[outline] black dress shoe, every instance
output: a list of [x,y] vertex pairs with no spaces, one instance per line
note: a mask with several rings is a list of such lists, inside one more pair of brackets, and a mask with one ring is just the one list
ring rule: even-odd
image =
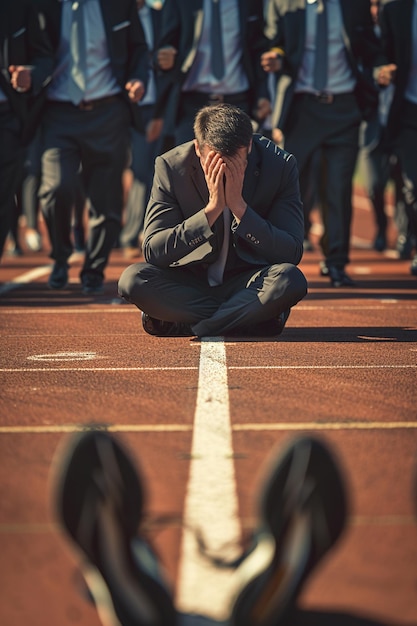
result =
[[314,251],[314,247],[309,238],[305,238],[303,241],[303,248],[304,252],[307,252]]
[[383,252],[386,248],[387,246],[387,242],[386,237],[384,232],[379,232],[376,236],[373,245],[374,250],[379,252]]
[[417,276],[417,254],[413,259],[411,263],[410,270],[411,275],[416,276]]
[[[287,309],[275,318],[264,321],[250,327],[243,329],[243,333],[245,336],[266,337],[272,337],[279,336],[283,331],[291,311],[291,309]],[[237,328],[235,332],[239,335],[239,328]]]
[[91,272],[87,272],[81,275],[82,291],[84,294],[89,295],[100,294],[104,292],[103,279],[101,275]]
[[329,274],[329,270],[326,261],[322,260],[324,261],[320,261],[319,266],[320,275],[322,276],[326,276],[326,278]]
[[354,287],[355,283],[346,273],[343,269],[327,264],[328,272],[328,277],[330,278],[332,286],[337,288],[340,287]]
[[400,260],[406,260],[410,259],[412,251],[413,244],[411,236],[399,235],[397,240],[396,247],[398,254]]
[[53,269],[50,276],[48,280],[48,284],[49,288],[56,290],[63,289],[67,286],[68,282],[68,264],[66,263],[55,262]]
[[79,433],[66,441],[65,447],[58,450],[52,476],[53,498],[57,517],[62,527],[76,547],[78,556],[82,556],[82,572],[103,624],[125,626],[175,626],[176,614],[171,596],[154,553],[144,538],[137,534],[143,512],[144,490],[134,465],[127,452],[110,434],[102,430]]
[[170,322],[154,318],[142,311],[142,325],[145,332],[153,336],[170,337],[175,337],[196,336],[191,329],[190,324]]
[[231,612],[230,626],[281,626],[294,608],[296,600],[307,577],[340,536],[345,526],[347,505],[344,481],[335,459],[323,442],[307,436],[301,436],[290,443],[286,449],[271,462],[260,500],[260,526],[255,538],[255,546],[241,562],[235,573],[237,590]]

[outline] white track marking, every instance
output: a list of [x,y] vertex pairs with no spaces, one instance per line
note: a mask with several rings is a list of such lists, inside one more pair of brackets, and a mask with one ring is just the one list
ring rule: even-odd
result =
[[[154,433],[161,432],[187,432],[192,431],[193,427],[191,424],[116,424],[107,425],[98,423],[96,424],[91,424],[91,428],[101,428],[109,432],[137,433],[138,432],[150,432]],[[59,434],[81,432],[88,430],[87,425],[73,424],[30,426],[0,426],[0,434]]]
[[297,431],[320,430],[380,430],[403,429],[417,429],[417,422],[392,421],[390,422],[363,422],[356,421],[352,422],[318,422],[286,423],[259,423],[233,424],[233,431]]
[[0,287],[0,295],[4,294],[17,288],[23,284],[26,284],[34,280],[50,273],[53,266],[51,265],[47,265],[38,267],[19,276],[18,276],[11,281],[7,282]]
[[[34,306],[29,309],[24,309],[14,306],[1,309],[1,315],[12,315],[15,317],[19,315],[28,316],[26,315],[37,316],[41,314],[52,315],[77,315],[81,314],[88,315],[103,315],[103,310],[106,314],[129,314],[138,316],[138,309],[135,307],[111,307],[104,301],[100,307],[87,305],[83,308],[79,307],[73,308],[58,308]],[[376,299],[369,295],[368,301],[375,301],[375,304],[362,304],[364,303],[346,305],[342,304],[316,305],[306,303],[297,305],[294,309],[292,313],[311,311],[358,311],[356,312],[378,310],[385,311],[399,301],[391,298],[380,298]],[[402,311],[417,310],[417,305],[410,303],[404,304],[400,307]],[[409,293],[410,300],[414,297],[414,293]],[[199,345],[198,341],[193,343]]]
[[[372,365],[294,365],[269,365],[229,366],[228,370],[326,370],[330,369],[339,370],[358,370],[366,369],[370,370],[387,369],[417,369],[417,364],[381,365],[376,364]],[[0,372],[6,373],[29,372],[82,372],[86,371],[95,372],[100,372],[107,371],[111,372],[122,371],[189,371],[199,369],[193,366],[151,367],[58,367],[9,368],[0,368]]]
[[207,338],[201,342],[199,381],[196,405],[189,481],[187,486],[177,602],[179,610],[187,614],[200,614],[216,619],[225,619],[229,611],[231,572],[217,568],[205,557],[201,555],[196,538],[196,531],[200,533],[209,553],[228,559],[235,559],[240,552],[241,529],[238,514],[238,507],[232,446],[225,346],[221,338]]
[[[300,431],[323,430],[391,430],[395,429],[402,430],[417,430],[417,422],[392,421],[382,422],[367,422],[357,421],[345,422],[316,422],[248,423],[236,423],[231,426],[231,431]],[[87,430],[86,425],[74,424],[28,426],[24,425],[0,426],[0,434],[38,434],[73,433]],[[112,424],[108,426],[103,425],[103,429],[112,432],[134,433],[141,432],[189,432],[193,430],[193,424]],[[98,422],[95,427],[101,427]]]

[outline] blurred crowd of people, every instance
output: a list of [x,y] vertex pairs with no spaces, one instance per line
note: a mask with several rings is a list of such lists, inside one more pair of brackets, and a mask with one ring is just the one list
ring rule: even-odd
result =
[[[397,257],[411,260],[411,273],[417,277],[416,233],[417,229],[417,0],[305,0],[136,0],[3,0],[0,9],[0,256],[8,239],[11,252],[20,253],[19,232],[23,232],[27,249],[36,251],[50,244],[53,269],[49,279],[50,289],[62,289],[67,286],[70,255],[76,250],[85,254],[79,280],[84,294],[100,293],[113,247],[122,247],[127,259],[141,256],[145,211],[150,195],[156,156],[194,138],[193,125],[196,114],[204,106],[225,102],[239,107],[252,117],[253,128],[296,157],[304,212],[304,251],[311,250],[311,210],[318,205],[323,229],[320,244],[323,257],[319,270],[335,288],[355,285],[348,273],[352,211],[352,188],[360,151],[363,155],[363,179],[375,215],[374,249],[383,252],[388,246],[387,186],[393,189]],[[42,242],[39,225],[42,216],[50,241]],[[19,230],[21,215],[26,228]]]

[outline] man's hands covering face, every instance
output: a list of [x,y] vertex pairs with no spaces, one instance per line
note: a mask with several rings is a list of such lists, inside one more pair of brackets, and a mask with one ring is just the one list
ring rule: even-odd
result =
[[239,222],[246,210],[246,204],[243,199],[242,194],[244,176],[247,163],[247,149],[241,149],[237,154],[232,157],[228,156],[223,156],[213,150],[209,151],[205,158],[201,157],[201,161],[209,193],[209,202],[205,210],[210,227],[220,215],[226,206],[229,208]]

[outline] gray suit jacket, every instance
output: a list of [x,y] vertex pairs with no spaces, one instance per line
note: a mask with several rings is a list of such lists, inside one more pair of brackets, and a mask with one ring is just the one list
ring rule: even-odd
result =
[[[145,218],[145,229],[144,254],[146,261],[160,267],[175,267],[188,265],[196,274],[218,258],[223,238],[223,220],[221,216],[210,228],[203,210],[208,201],[208,191],[203,172],[192,141],[179,146],[156,158],[153,187]],[[298,170],[295,158],[261,135],[254,135],[253,144],[245,174],[243,195],[248,207],[239,225],[234,219],[231,226],[233,246],[238,267],[263,266],[287,262],[297,264],[301,261],[303,249],[303,211],[299,193]]]

